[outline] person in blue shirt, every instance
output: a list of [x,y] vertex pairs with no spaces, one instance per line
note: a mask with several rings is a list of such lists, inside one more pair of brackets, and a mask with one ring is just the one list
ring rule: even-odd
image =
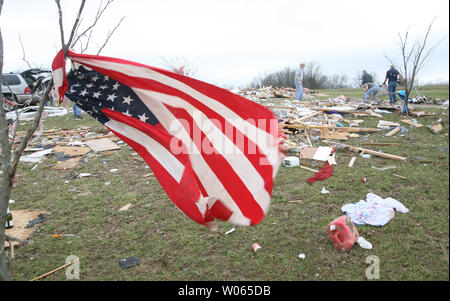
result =
[[296,95],[296,99],[298,100],[302,100],[303,96],[303,84],[304,72],[303,70],[306,65],[305,63],[301,63],[297,69],[295,73],[295,79]]
[[399,81],[401,77],[400,73],[397,71],[393,65],[391,65],[390,69],[387,71],[385,79],[383,83],[383,87],[386,83],[387,80],[388,82],[388,89],[390,100],[390,105],[395,104],[393,103],[397,101],[396,93],[396,89]]

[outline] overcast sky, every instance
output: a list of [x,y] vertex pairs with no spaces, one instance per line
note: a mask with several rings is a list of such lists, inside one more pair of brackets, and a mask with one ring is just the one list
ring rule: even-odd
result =
[[[400,63],[399,41],[398,34],[409,30],[411,41],[423,35],[431,21],[436,17],[430,37],[430,46],[440,42],[419,77],[421,82],[449,82],[449,0],[386,0],[370,1],[348,0],[214,0],[115,0],[105,13],[94,33],[93,40],[99,44],[103,43],[106,33],[125,15],[125,19],[101,54],[107,56],[116,57],[158,67],[167,68],[163,58],[169,60],[182,59],[198,69],[195,78],[221,86],[245,86],[259,75],[289,67],[297,67],[300,62],[317,62],[327,74],[345,74],[352,80],[363,69],[376,74],[380,82],[389,66],[385,54]],[[4,72],[23,70],[27,69],[19,39],[20,35],[25,48],[27,60],[48,69],[54,56],[61,47],[56,4],[51,0],[4,0],[0,23],[4,45]],[[67,37],[78,9],[79,1],[71,0],[61,0]],[[91,23],[100,1],[88,0],[84,11],[82,29]],[[84,53],[97,54],[98,47],[92,43],[90,49]]]

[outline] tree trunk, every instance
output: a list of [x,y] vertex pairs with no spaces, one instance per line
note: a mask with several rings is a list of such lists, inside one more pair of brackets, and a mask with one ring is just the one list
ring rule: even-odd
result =
[[[9,199],[11,191],[11,185],[7,185],[8,181],[7,182],[9,171],[4,165],[6,161],[9,161],[10,157],[10,150],[8,136],[8,128],[4,117],[3,102],[2,100],[0,104],[2,107],[0,110],[0,121],[4,121],[0,125],[0,139],[2,140],[0,146],[2,149],[2,159],[3,175],[1,183],[0,200],[0,281],[5,280],[9,280],[9,259],[4,248],[5,238],[5,229],[7,208],[9,203]],[[3,62],[3,42],[0,28],[0,79],[2,78]],[[0,0],[0,16],[2,10],[3,0]],[[0,96],[3,100],[3,96],[0,91]]]

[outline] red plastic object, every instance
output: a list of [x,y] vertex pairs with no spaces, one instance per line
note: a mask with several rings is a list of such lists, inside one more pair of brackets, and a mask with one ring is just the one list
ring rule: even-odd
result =
[[356,228],[347,215],[343,215],[330,223],[327,227],[327,231],[336,249],[348,251],[355,243],[359,237],[359,233]]

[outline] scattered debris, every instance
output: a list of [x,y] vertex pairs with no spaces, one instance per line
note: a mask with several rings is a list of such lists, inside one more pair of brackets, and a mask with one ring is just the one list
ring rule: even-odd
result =
[[305,260],[306,256],[304,253],[302,253],[298,255],[299,259],[303,260],[304,258]]
[[[27,240],[30,236],[38,227],[26,227],[30,221],[35,220],[42,214],[46,213],[45,211],[37,210],[10,210],[13,217],[14,223],[13,227],[5,230],[5,234],[9,236],[17,238],[23,240]],[[12,245],[17,247],[21,243],[17,241],[11,241]],[[9,247],[9,243],[5,241],[5,247]]]
[[389,166],[381,168],[373,166],[371,167],[374,169],[378,169],[376,170],[384,171],[389,169],[393,169],[397,167],[395,166]]
[[261,246],[257,243],[253,243],[252,246],[252,248],[255,253],[260,249],[261,249]]
[[343,250],[348,251],[355,243],[359,237],[359,233],[348,216],[344,215],[338,218],[337,218],[330,223],[327,227],[327,231],[334,245],[337,250]]
[[119,264],[123,271],[124,270],[140,264],[140,263],[139,259],[135,257],[129,257],[125,258],[121,258],[119,261]]
[[433,134],[438,134],[444,130],[444,125],[442,121],[442,119],[438,119],[433,125],[429,126],[428,126]]
[[128,203],[128,204],[122,207],[118,210],[119,212],[122,211],[126,211],[130,208],[132,204],[130,203]]
[[355,161],[357,157],[352,157],[352,158],[349,163],[348,167],[353,167]]
[[328,191],[324,186],[321,191],[322,194],[328,194],[331,192],[329,191]]
[[356,242],[357,242],[359,246],[365,249],[372,249],[372,244],[369,242],[364,238],[360,236],[357,240]]
[[40,213],[38,217],[30,221],[29,222],[25,227],[26,228],[30,228],[36,225],[37,224],[42,222],[45,221],[46,218],[44,214],[42,213]]
[[233,228],[231,229],[225,233],[227,235],[235,231],[235,228]]

